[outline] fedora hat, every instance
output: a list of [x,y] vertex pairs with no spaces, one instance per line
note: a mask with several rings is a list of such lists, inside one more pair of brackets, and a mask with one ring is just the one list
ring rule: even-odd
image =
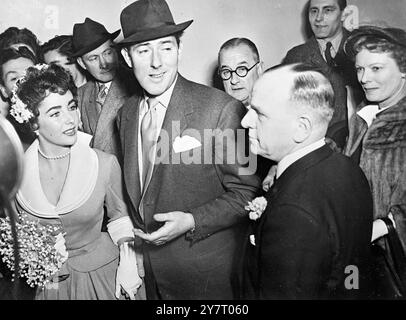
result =
[[72,42],[74,53],[72,54],[72,58],[81,56],[95,49],[101,45],[108,40],[113,40],[120,34],[120,29],[110,34],[103,25],[87,17],[83,23],[78,23],[74,25],[73,30]]
[[129,5],[121,11],[120,20],[124,39],[119,42],[118,45],[122,46],[160,38],[175,34],[184,30],[194,21],[190,20],[179,24],[175,24],[172,14],[165,0],[139,0]]
[[366,36],[370,36],[374,37],[378,39],[384,39],[392,43],[400,46],[406,48],[406,33],[403,29],[395,28],[383,28],[375,26],[362,26],[357,29],[353,31],[346,41],[344,45],[344,51],[350,58],[354,59],[357,53],[354,49],[355,44],[357,43],[359,39]]

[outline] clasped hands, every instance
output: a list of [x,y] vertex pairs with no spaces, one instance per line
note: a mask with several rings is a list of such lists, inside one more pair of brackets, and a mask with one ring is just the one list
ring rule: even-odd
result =
[[178,237],[187,232],[191,230],[195,227],[195,222],[192,214],[180,211],[171,211],[173,212],[162,213],[158,213],[153,216],[154,220],[161,222],[165,222],[163,226],[157,230],[149,234],[144,232],[139,229],[134,229],[134,235],[142,239],[148,243],[151,243],[155,245],[161,245]]

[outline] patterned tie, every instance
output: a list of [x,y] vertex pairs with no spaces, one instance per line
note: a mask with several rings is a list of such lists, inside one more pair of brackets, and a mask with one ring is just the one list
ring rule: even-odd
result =
[[331,42],[327,42],[325,52],[324,52],[327,64],[332,67],[333,65],[334,67],[334,63],[331,53],[332,44]]
[[154,148],[157,136],[157,114],[156,107],[159,102],[156,98],[149,98],[147,101],[148,106],[148,110],[144,116],[141,123],[141,135],[142,147],[143,169],[143,177],[142,182],[143,190],[145,189],[148,183],[148,180],[150,177],[154,163],[155,153],[155,148]]
[[98,114],[100,114],[101,110],[107,95],[107,88],[105,84],[100,84],[99,87],[99,91],[97,95],[96,102],[96,103]]

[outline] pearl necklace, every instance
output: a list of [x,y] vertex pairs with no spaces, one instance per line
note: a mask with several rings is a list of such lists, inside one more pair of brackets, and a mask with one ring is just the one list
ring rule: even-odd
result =
[[70,149],[68,152],[61,155],[55,156],[48,156],[43,153],[40,148],[38,148],[38,152],[42,155],[41,156],[48,160],[55,160],[62,159],[66,157],[70,154]]

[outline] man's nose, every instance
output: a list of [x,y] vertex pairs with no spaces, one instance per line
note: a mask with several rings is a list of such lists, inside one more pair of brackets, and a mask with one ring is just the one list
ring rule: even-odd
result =
[[240,81],[240,77],[235,73],[237,72],[232,72],[231,74],[230,83],[234,85],[235,84],[239,82]]
[[162,64],[161,57],[159,51],[160,50],[153,50],[151,60],[151,66],[154,68],[159,68]]
[[106,69],[108,64],[107,61],[103,55],[101,55],[99,61],[100,70],[101,69]]
[[322,21],[324,16],[324,15],[322,11],[319,11],[316,16],[316,21]]
[[253,110],[249,108],[246,114],[241,121],[241,124],[243,128],[252,128],[253,112]]

